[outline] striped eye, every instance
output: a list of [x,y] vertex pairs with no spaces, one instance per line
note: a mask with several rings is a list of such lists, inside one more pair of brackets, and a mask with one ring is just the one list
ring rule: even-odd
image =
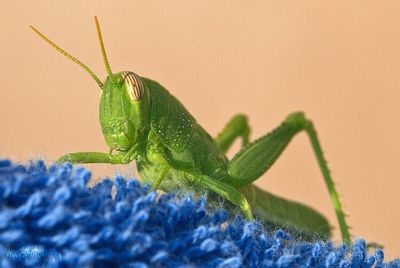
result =
[[140,79],[135,73],[131,72],[123,72],[123,78],[128,90],[129,96],[130,94],[131,99],[136,101],[140,99],[142,97],[143,93],[143,84],[142,84]]

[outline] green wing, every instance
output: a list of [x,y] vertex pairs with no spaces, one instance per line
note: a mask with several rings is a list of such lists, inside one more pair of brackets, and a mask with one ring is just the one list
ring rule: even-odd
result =
[[151,101],[151,127],[164,145],[170,149],[170,155],[166,157],[180,161],[180,163],[193,163],[198,170],[207,175],[212,176],[216,170],[226,170],[227,160],[224,155],[219,149],[217,145],[210,135],[199,125],[191,114],[187,110],[182,103],[157,82],[146,78],[142,78],[147,87],[150,91]]
[[263,219],[267,223],[277,227],[287,229],[296,235],[307,238],[329,239],[331,230],[329,223],[325,217],[315,210],[309,207],[296,202],[287,200],[283,198],[276,196],[253,185],[250,185],[244,188],[243,192],[250,202],[255,215]]
[[151,101],[151,124],[152,128],[162,141],[166,145],[172,150],[178,152],[184,150],[188,142],[194,127],[196,126],[196,121],[193,117],[181,103],[163,87],[158,82],[142,77],[142,80],[150,91]]

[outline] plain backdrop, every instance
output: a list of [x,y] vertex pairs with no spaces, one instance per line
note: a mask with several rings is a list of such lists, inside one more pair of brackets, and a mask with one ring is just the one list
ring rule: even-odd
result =
[[[353,236],[384,244],[386,255],[390,258],[398,257],[400,248],[400,162],[400,1],[146,1],[31,1],[1,0],[0,5],[0,156],[23,162],[41,157],[50,163],[64,153],[80,151],[107,151],[98,120],[99,89],[94,81],[80,68],[53,50],[33,33],[27,26],[32,24],[65,49],[92,68],[95,73],[104,80],[106,75],[96,37],[93,15],[99,17],[111,66],[114,71],[129,70],[158,81],[180,100],[211,135],[216,135],[233,115],[240,112],[249,116],[253,139],[268,132],[280,123],[288,113],[301,110],[315,123],[327,159],[347,214]],[[328,217],[331,223],[338,226],[328,194],[306,135],[302,133],[296,136],[278,161],[256,184],[276,194],[311,205]],[[94,177],[111,176],[116,172],[134,175],[134,166],[87,165],[94,170]],[[229,156],[240,148],[237,143]],[[336,228],[334,239],[341,238]]]

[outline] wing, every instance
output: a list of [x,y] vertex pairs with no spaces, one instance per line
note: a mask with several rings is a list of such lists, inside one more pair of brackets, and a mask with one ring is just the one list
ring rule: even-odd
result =
[[301,236],[305,238],[311,238],[328,239],[330,236],[331,228],[329,223],[324,216],[315,210],[305,205],[276,196],[266,191],[262,190],[253,184],[252,184],[243,188],[243,193],[250,202],[254,213],[268,223],[274,226],[287,229],[293,232],[293,234]]
[[227,162],[226,158],[210,135],[197,123],[195,119],[179,101],[163,87],[157,82],[146,78],[142,78],[145,84],[150,91],[151,101],[151,128],[170,151],[173,159],[180,161],[194,162],[194,165],[203,173],[209,175],[215,175],[215,171],[226,170]]
[[142,79],[150,92],[151,100],[151,127],[167,147],[174,151],[179,152],[184,150],[192,132],[196,125],[196,121],[193,117],[179,101],[157,82],[143,77]]

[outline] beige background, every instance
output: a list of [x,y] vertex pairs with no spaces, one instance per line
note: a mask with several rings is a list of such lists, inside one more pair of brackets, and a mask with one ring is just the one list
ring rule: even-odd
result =
[[[347,213],[353,235],[385,244],[387,257],[398,257],[400,248],[400,216],[399,212],[400,174],[400,106],[400,1],[361,1],[357,2],[305,1],[230,1],[117,1],[113,4],[95,1],[16,1],[3,1],[0,6],[0,155],[20,161],[41,157],[50,162],[67,151],[107,151],[98,123],[98,104],[99,88],[85,72],[51,49],[28,29],[28,24],[34,25],[72,54],[90,66],[99,77],[104,78],[106,73],[102,63],[96,38],[93,15],[99,16],[111,65],[114,71],[130,70],[159,81],[181,100],[190,111],[211,134],[215,135],[235,113],[242,112],[249,115],[253,139],[271,130],[291,111],[303,110],[315,123],[327,158]],[[328,216],[332,224],[337,225],[329,198],[306,136],[303,132],[295,138],[281,158],[257,183],[277,194],[310,204]],[[105,174],[112,175],[116,167],[101,165],[96,167],[95,177]],[[132,172],[132,166],[117,167],[122,173]]]

